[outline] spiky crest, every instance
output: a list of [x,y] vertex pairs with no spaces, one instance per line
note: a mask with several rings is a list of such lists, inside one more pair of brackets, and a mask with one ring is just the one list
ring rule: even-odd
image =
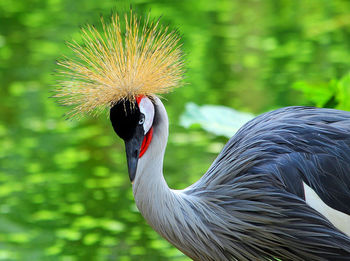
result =
[[171,88],[178,87],[180,81],[183,77],[184,67],[179,34],[175,31],[170,31],[168,27],[164,27],[159,24],[159,20],[151,21],[149,16],[143,21],[131,11],[130,14],[125,14],[125,24],[118,15],[113,15],[108,25],[101,17],[102,33],[92,26],[88,26],[81,31],[82,43],[72,42],[68,44],[77,57],[72,59],[68,58],[57,63],[63,68],[58,73],[65,78],[59,82],[60,87],[56,91],[54,97],[58,97],[60,103],[74,107],[67,116],[71,117],[85,113],[96,114],[122,100],[128,99],[133,100],[140,95],[151,96],[168,92]]

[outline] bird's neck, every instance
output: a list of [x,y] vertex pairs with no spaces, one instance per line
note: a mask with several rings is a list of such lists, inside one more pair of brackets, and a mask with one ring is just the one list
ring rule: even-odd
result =
[[155,120],[152,140],[145,154],[139,159],[135,179],[133,185],[133,192],[136,204],[141,213],[147,221],[156,231],[173,244],[177,245],[175,239],[180,232],[179,226],[183,224],[178,220],[184,220],[182,210],[174,209],[184,205],[184,196],[182,192],[170,189],[167,184],[163,176],[163,162],[168,136],[168,118],[164,107],[158,98],[156,101],[156,116]]
[[145,154],[138,160],[137,170],[133,186],[133,191],[136,204],[143,216],[151,223],[150,217],[157,216],[162,209],[163,205],[169,198],[173,197],[174,192],[170,190],[163,176],[163,162],[168,136],[168,118],[164,106],[158,98],[155,99],[155,118],[153,126],[153,135],[152,140]]
[[[139,210],[150,226],[163,237],[191,258],[191,252],[188,248],[192,245],[187,242],[183,242],[184,237],[183,233],[188,227],[188,222],[195,225],[195,221],[190,219],[195,216],[194,210],[188,203],[191,199],[181,191],[173,190],[169,188],[163,176],[163,153],[157,155],[153,155],[152,161],[148,161],[149,164],[142,164],[144,161],[139,166],[142,171],[142,173],[137,172],[135,180],[133,184],[133,191],[136,204]],[[192,256],[195,260],[199,260],[193,256]]]
[[[136,204],[141,213],[153,229],[188,256],[195,260],[201,260],[198,248],[200,248],[204,251],[209,248],[205,243],[209,237],[214,241],[218,240],[214,234],[209,230],[203,230],[202,228],[206,227],[205,223],[221,223],[216,214],[210,208],[208,202],[204,202],[200,196],[191,194],[186,190],[180,191],[170,189],[167,184],[163,176],[163,162],[168,135],[168,118],[164,107],[158,99],[156,102],[156,113],[157,117],[153,125],[154,129],[152,140],[145,154],[139,159],[135,179],[133,185],[133,192]],[[219,251],[220,247],[211,250],[213,256],[225,258]],[[186,232],[190,229],[195,232],[191,234]],[[215,243],[219,245],[222,244],[218,241]]]
[[[157,155],[149,155],[152,157],[146,157],[149,156],[146,152],[144,155],[144,159],[139,161],[137,173],[133,185],[133,192],[136,204],[138,208],[145,218],[148,220],[150,214],[158,214],[158,210],[160,210],[164,200],[171,196],[173,192],[169,188],[163,176],[163,156]],[[150,161],[149,158],[153,158]]]

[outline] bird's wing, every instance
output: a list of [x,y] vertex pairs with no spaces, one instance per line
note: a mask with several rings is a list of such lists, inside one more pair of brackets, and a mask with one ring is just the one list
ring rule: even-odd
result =
[[350,112],[328,109],[298,106],[284,108],[263,114],[244,125],[226,145],[201,181],[207,184],[228,184],[234,177],[248,173],[269,173],[276,177],[276,182],[280,182],[290,192],[304,198],[303,182],[317,193],[317,194],[329,207],[350,215]]
[[[188,189],[186,193],[215,203],[222,207],[213,209],[224,225],[218,229],[219,220],[208,220],[208,226],[214,231],[232,231],[223,233],[225,245],[228,252],[236,253],[240,250],[245,249],[244,255],[279,257],[283,260],[349,260],[350,250],[350,238],[338,230],[322,215],[305,202],[304,183],[316,192],[319,197],[329,206],[349,215],[350,211],[350,112],[306,107],[289,107],[261,115],[244,125],[227,144],[202,178]],[[225,241],[227,233],[231,236]],[[217,211],[222,211],[221,216]],[[246,249],[252,249],[251,253]]]

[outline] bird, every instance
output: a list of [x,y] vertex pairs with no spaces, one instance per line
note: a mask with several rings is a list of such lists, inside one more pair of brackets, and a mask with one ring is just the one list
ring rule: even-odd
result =
[[246,123],[227,143],[207,171],[197,182],[182,190],[170,189],[163,175],[163,165],[169,132],[169,122],[166,110],[160,96],[181,85],[184,72],[184,61],[179,33],[161,25],[159,20],[152,20],[149,16],[141,17],[131,11],[123,17],[117,14],[112,16],[110,24],[102,20],[102,31],[90,26],[83,29],[81,43],[74,42],[69,45],[77,56],[59,62],[61,69],[60,76],[64,77],[56,91],[55,95],[61,103],[72,107],[67,117],[77,117],[88,114],[96,115],[106,110],[114,132],[124,141],[128,170],[136,205],[150,226],[164,238],[193,260],[248,260],[315,260],[350,260],[350,112],[332,109],[298,106],[287,107],[264,113]]

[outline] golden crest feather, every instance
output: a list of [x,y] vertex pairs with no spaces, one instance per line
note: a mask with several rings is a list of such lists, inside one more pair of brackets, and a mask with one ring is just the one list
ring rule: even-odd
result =
[[170,31],[168,27],[164,27],[159,24],[159,20],[155,21],[150,21],[149,15],[141,25],[141,19],[131,12],[124,16],[125,24],[118,15],[112,16],[111,23],[106,24],[101,17],[102,29],[100,33],[94,26],[88,26],[82,30],[82,45],[74,41],[68,45],[77,56],[73,59],[67,59],[57,63],[64,68],[58,73],[65,78],[59,82],[60,87],[56,91],[55,97],[59,98],[59,102],[74,107],[68,116],[72,117],[84,113],[92,113],[96,114],[109,107],[121,100],[126,99],[134,100],[136,96],[143,95],[151,96],[168,92],[174,87],[178,87],[184,73],[183,54],[181,50],[180,37],[176,31]]

